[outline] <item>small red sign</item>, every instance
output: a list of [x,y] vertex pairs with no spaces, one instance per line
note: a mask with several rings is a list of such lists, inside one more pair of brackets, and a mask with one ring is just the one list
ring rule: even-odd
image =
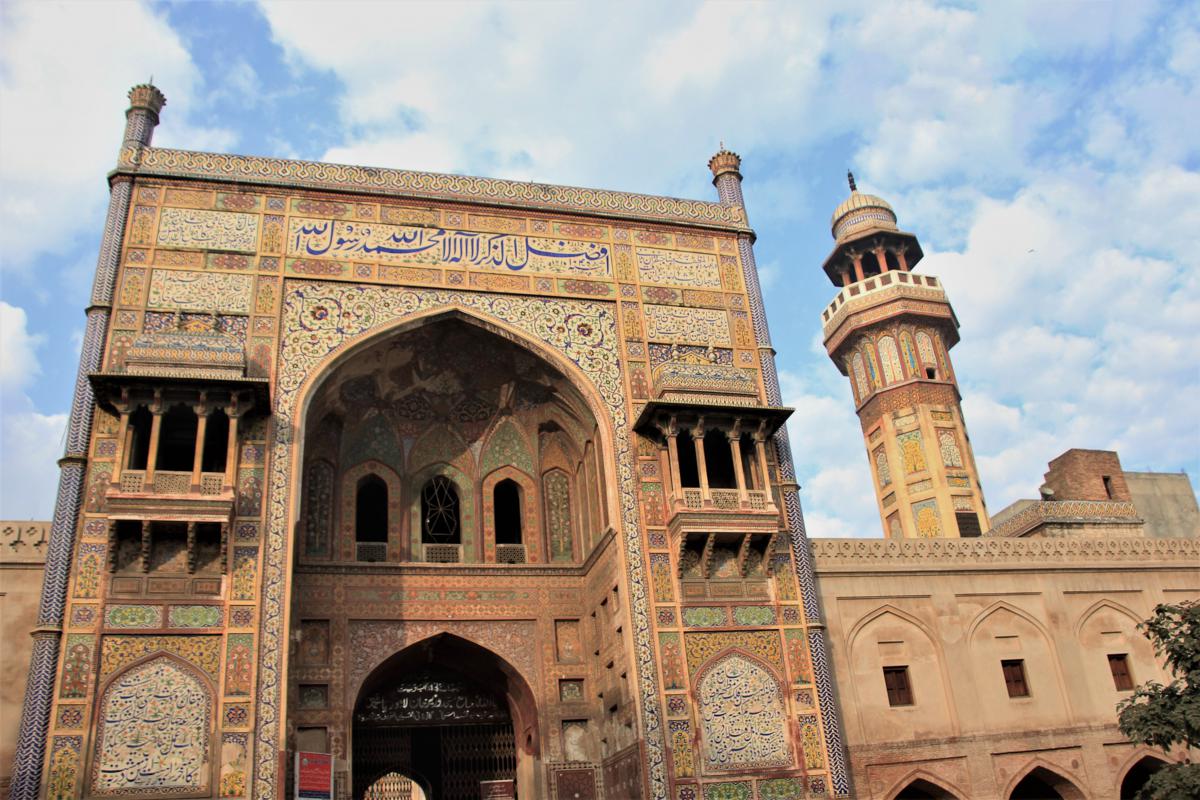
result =
[[296,800],[333,800],[333,769],[332,756],[328,754],[297,751],[296,756]]
[[515,800],[516,795],[515,790],[515,782],[511,780],[480,781],[481,800]]

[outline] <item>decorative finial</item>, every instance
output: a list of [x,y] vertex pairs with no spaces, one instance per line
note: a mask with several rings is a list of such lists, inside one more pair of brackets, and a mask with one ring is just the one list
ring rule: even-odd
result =
[[722,138],[720,141],[719,139],[719,148],[720,152],[725,150],[725,146]]
[[857,192],[856,182],[852,171],[848,170],[847,172],[847,176],[849,187],[852,192]]
[[720,140],[720,150],[709,160],[708,165],[715,178],[726,173],[735,173],[740,180],[740,175],[739,171],[741,159],[737,154],[726,149],[723,140]]

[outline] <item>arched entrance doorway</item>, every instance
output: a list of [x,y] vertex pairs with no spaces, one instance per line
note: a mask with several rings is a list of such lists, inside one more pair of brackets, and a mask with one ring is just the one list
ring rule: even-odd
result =
[[362,684],[353,714],[352,767],[355,799],[389,800],[390,775],[402,776],[411,783],[406,796],[398,793],[394,800],[476,800],[480,795],[480,781],[513,780],[521,787],[531,779],[537,746],[536,712],[529,687],[510,665],[488,650],[453,635],[441,634],[406,648],[377,667]]
[[1129,769],[1121,783],[1119,796],[1121,800],[1135,800],[1152,775],[1165,766],[1166,762],[1161,759],[1150,756],[1145,756],[1139,760]]
[[1013,789],[1009,796],[1009,800],[1084,800],[1084,795],[1070,780],[1048,769],[1039,766],[1031,770]]

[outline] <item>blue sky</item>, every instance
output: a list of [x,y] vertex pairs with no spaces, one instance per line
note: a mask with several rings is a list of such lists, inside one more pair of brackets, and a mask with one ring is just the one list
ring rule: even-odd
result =
[[820,347],[819,312],[835,293],[819,267],[831,246],[828,215],[845,196],[844,172],[852,166],[862,189],[885,196],[928,254],[920,269],[943,278],[963,329],[954,358],[989,510],[1035,494],[1047,461],[1070,446],[1118,449],[1126,468],[1200,473],[1199,362],[1195,354],[1200,318],[1200,5],[1145,2],[861,3],[607,4],[363,3],[57,3],[48,1],[0,5],[0,359],[0,518],[48,518],[106,198],[104,175],[115,163],[128,87],[152,76],[168,97],[157,145],[485,175],[714,199],[706,162],[721,139],[744,158],[745,192],[786,401],[797,409],[790,425],[810,532],[822,536],[880,536],[868,467],[847,384]]

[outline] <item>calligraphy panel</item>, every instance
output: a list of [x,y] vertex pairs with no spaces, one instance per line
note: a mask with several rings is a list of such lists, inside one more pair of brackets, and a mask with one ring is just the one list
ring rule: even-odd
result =
[[459,264],[478,269],[611,278],[610,250],[608,244],[500,233],[486,233],[435,228],[401,226],[369,222],[307,218],[290,219],[287,255],[308,258],[349,259],[390,264],[429,265]]
[[696,344],[731,345],[731,338],[728,318],[724,310],[691,308],[646,304],[643,309],[645,317],[647,337],[654,340]]
[[738,653],[731,653],[721,658],[705,670],[697,689],[701,724],[703,762],[707,769],[726,771],[754,768],[791,766],[792,762],[786,735],[786,711],[779,684],[765,667]]
[[637,254],[638,270],[642,280],[648,282],[702,287],[721,288],[720,272],[716,256],[707,254],[647,249],[639,248]]
[[134,667],[117,677],[106,690],[100,702],[96,749],[91,778],[91,793],[102,796],[140,794],[156,796],[207,791],[210,783],[209,737],[212,699],[209,691],[197,674],[170,658],[159,657]]
[[152,309],[204,311],[208,312],[250,314],[253,276],[240,274],[156,269],[152,273],[147,307]]
[[252,253],[257,249],[259,218],[256,214],[191,209],[163,208],[160,217],[157,241],[158,246],[195,249],[223,250]]

